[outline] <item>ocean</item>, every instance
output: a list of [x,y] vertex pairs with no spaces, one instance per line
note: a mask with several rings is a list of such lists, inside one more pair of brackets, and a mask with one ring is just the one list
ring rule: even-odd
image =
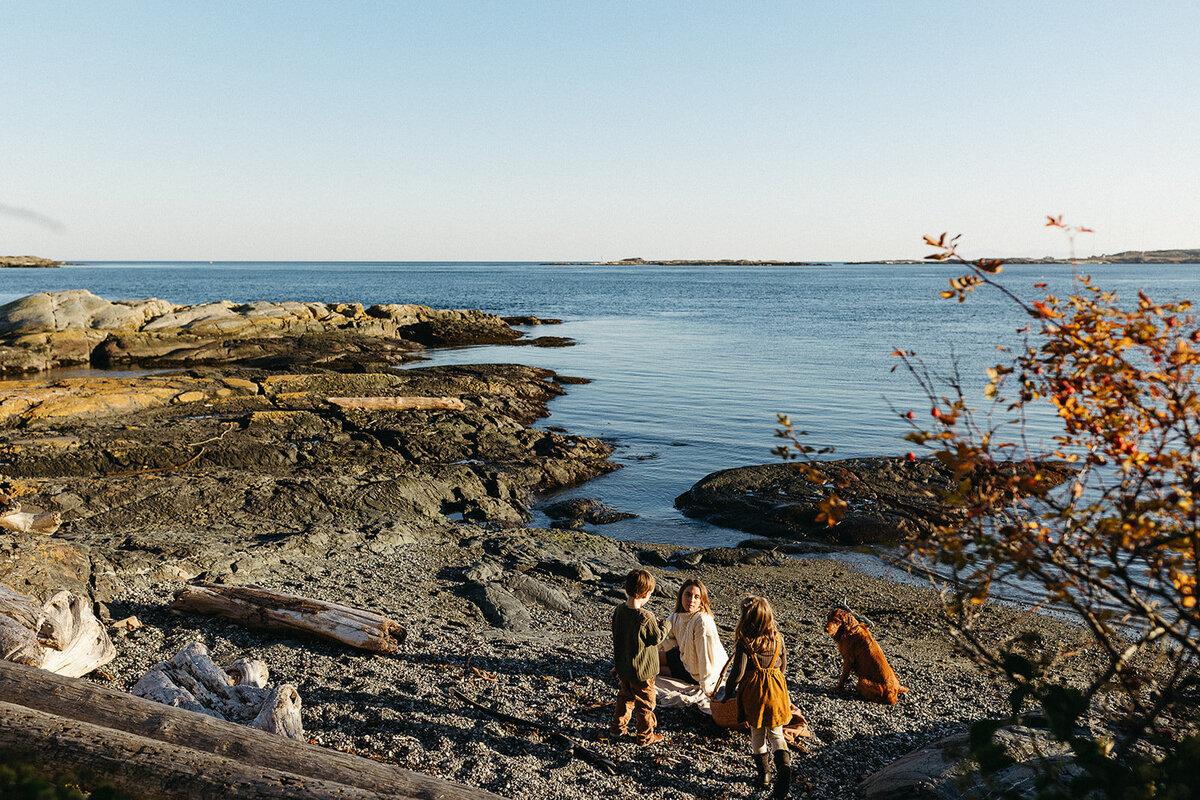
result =
[[[188,304],[210,301],[301,300],[422,304],[442,308],[476,308],[504,316],[529,315],[564,319],[563,325],[525,329],[532,335],[570,336],[578,344],[564,348],[492,346],[431,350],[429,364],[507,362],[535,365],[591,380],[550,403],[551,416],[537,423],[607,440],[616,447],[613,459],[625,468],[562,494],[594,498],[639,517],[602,528],[612,538],[696,546],[730,545],[747,535],[683,517],[673,506],[673,498],[712,471],[774,461],[776,414],[788,413],[809,444],[836,448],[827,458],[901,454],[913,448],[901,438],[909,426],[899,416],[910,409],[927,415],[929,403],[891,353],[898,349],[915,351],[935,375],[957,371],[981,409],[984,368],[1004,360],[996,346],[1019,346],[1026,317],[997,292],[981,288],[962,304],[938,296],[961,270],[945,264],[736,267],[640,266],[554,266],[537,263],[293,262],[91,262],[57,269],[0,269],[0,304],[39,291],[83,288],[108,299],[155,297]],[[1157,300],[1194,299],[1200,294],[1200,265],[1088,265],[1086,269],[1102,287],[1133,299],[1140,288]],[[1020,294],[1037,297],[1034,282],[1047,282],[1060,295],[1069,289],[1072,268],[1067,265],[1009,265],[1000,279]],[[1031,419],[1030,437],[1046,442],[1058,430],[1056,417],[1046,412]]]

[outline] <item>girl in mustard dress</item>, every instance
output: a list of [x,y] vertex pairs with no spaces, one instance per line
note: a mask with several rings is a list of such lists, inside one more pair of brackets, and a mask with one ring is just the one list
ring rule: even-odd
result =
[[774,620],[773,610],[765,598],[751,597],[742,602],[740,619],[736,631],[736,644],[722,699],[738,697],[740,717],[750,725],[752,752],[756,762],[758,787],[767,787],[772,750],[775,770],[772,799],[779,800],[788,796],[791,778],[791,757],[781,728],[791,720],[790,700],[783,672],[786,665],[786,654],[782,639]]

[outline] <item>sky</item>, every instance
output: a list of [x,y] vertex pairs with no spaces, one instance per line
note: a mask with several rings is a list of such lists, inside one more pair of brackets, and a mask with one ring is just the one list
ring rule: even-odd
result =
[[1075,246],[1080,255],[1141,249],[1200,248],[1200,2],[857,1],[725,2],[521,2],[403,2],[224,2],[0,0],[0,253],[80,260],[545,260],[734,258],[829,261],[922,257],[924,234],[959,233],[966,256],[1067,256],[1067,238],[1042,224],[1050,214],[1095,229]]

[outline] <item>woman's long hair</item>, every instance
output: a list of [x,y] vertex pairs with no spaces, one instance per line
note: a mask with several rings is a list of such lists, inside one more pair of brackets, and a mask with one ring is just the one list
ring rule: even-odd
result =
[[685,609],[683,605],[683,596],[688,588],[694,586],[698,588],[700,595],[700,610],[712,617],[709,595],[706,586],[698,579],[693,578],[685,581],[680,588],[677,595],[677,600],[675,610],[678,613],[684,613]]
[[736,630],[735,640],[742,643],[743,647],[747,652],[768,653],[773,650],[780,638],[780,634],[776,625],[772,607],[765,598],[751,596],[742,601],[741,614]]

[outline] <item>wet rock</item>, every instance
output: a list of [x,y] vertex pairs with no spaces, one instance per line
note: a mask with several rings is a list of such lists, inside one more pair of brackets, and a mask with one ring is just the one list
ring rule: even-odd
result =
[[647,565],[658,567],[665,567],[672,563],[671,557],[675,555],[671,548],[663,547],[640,549],[637,553],[637,557],[640,562]]
[[[906,460],[900,457],[878,457],[813,463],[822,480],[814,483],[800,464],[786,463],[744,467],[716,472],[702,479],[675,500],[675,506],[690,516],[758,535],[816,539],[844,545],[891,541],[928,534],[934,525],[955,520],[957,512],[940,500],[952,487],[952,476],[937,459]],[[818,503],[832,490],[849,503],[842,521],[831,527],[817,521]],[[1064,465],[1039,465],[1040,472],[1056,483],[1066,479],[1069,473]]]
[[834,548],[821,543],[807,542],[792,542],[784,541],[774,538],[750,538],[737,543],[737,547],[769,551],[792,555],[831,552]]
[[511,316],[502,318],[504,322],[510,325],[521,325],[526,326],[562,324],[562,319],[550,318],[541,318],[534,316]]
[[636,514],[619,511],[594,499],[577,497],[548,504],[542,507],[542,511],[551,519],[568,523],[557,527],[575,527],[571,523],[608,524],[626,519],[637,518]]
[[749,565],[777,565],[782,562],[782,557],[773,553],[755,549],[718,547],[700,551],[700,563],[724,566]]
[[668,563],[678,568],[693,568],[699,566],[703,559],[703,551],[681,551],[668,558]]

